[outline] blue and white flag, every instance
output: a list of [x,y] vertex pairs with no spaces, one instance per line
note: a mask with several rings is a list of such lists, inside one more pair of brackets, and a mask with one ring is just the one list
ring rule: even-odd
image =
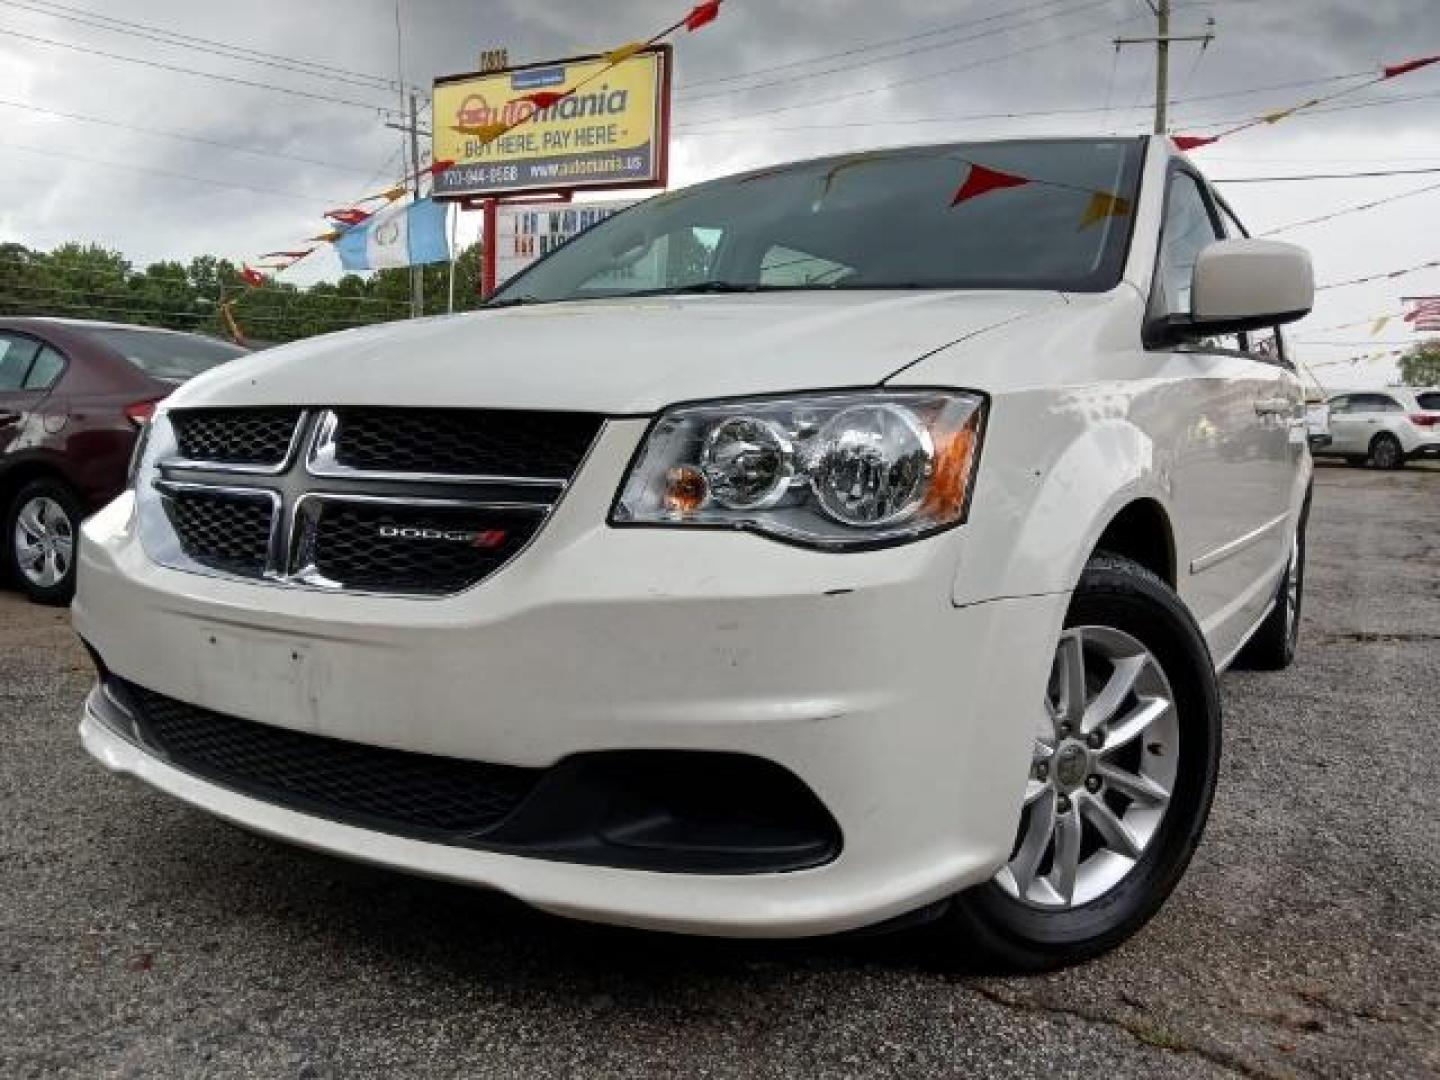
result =
[[447,207],[426,198],[412,203],[388,207],[361,223],[348,229],[334,244],[345,272],[355,272],[449,261],[450,255],[446,233]]

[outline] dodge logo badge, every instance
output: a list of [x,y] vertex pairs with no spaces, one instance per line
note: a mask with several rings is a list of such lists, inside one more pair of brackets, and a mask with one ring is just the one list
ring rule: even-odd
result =
[[502,546],[508,534],[501,529],[477,530],[447,530],[430,528],[388,525],[382,525],[378,527],[378,537],[389,540],[407,540],[434,541],[463,544],[478,549],[491,550]]

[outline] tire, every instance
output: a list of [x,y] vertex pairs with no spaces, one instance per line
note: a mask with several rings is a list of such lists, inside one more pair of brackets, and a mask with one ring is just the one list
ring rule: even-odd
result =
[[[21,590],[34,602],[55,605],[68,605],[74,593],[79,529],[83,516],[78,498],[64,483],[48,479],[31,481],[21,488],[5,512],[2,532],[5,569]],[[26,555],[37,557],[40,562],[33,562]]]
[[[946,953],[964,966],[1027,972],[1055,969],[1095,957],[1134,935],[1158,910],[1181,878],[1201,837],[1214,793],[1221,747],[1221,709],[1214,667],[1199,627],[1173,590],[1154,574],[1130,561],[1100,552],[1089,562],[1072,599],[1048,689],[1045,728],[1055,725],[1056,743],[1046,758],[1039,734],[1012,860],[991,881],[958,895],[937,930]],[[1080,655],[1085,700],[1081,729],[1087,728],[1092,714],[1113,718],[1086,739],[1058,739],[1065,717],[1081,717],[1063,688],[1069,655]],[[1029,843],[1035,822],[1042,824],[1052,815],[1054,836],[1073,835],[1078,857],[1068,878],[1072,892],[1068,902],[1052,883],[1065,881],[1057,849]],[[1094,804],[1106,807],[1135,854],[1119,857],[1094,822],[1104,818]],[[1100,707],[1124,666],[1140,664],[1140,673],[1112,713]],[[1154,721],[1131,738],[1122,734],[1150,711]],[[1021,886],[1028,850],[1038,847],[1026,885]],[[1096,656],[1100,644],[1116,653],[1113,667]],[[1111,778],[1124,774],[1135,797],[1125,795]],[[1125,648],[1138,648],[1143,655],[1125,658]],[[1163,793],[1168,780],[1168,801],[1160,802],[1153,792]],[[1156,701],[1168,691],[1170,707]],[[1084,784],[1075,784],[1078,762]]]
[[1234,666],[1241,669],[1261,671],[1276,671],[1285,669],[1293,663],[1298,647],[1300,620],[1303,607],[1304,574],[1309,501],[1307,497],[1292,545],[1291,559],[1277,589],[1275,606],[1238,655]]
[[1370,460],[1375,468],[1385,470],[1398,470],[1405,466],[1405,456],[1400,443],[1393,435],[1383,433],[1375,436],[1370,445]]

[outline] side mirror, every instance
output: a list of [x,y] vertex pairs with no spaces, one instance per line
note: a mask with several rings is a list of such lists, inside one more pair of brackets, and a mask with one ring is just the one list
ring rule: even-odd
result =
[[1299,320],[1311,312],[1314,301],[1314,274],[1309,255],[1304,249],[1287,243],[1253,239],[1227,239],[1213,242],[1200,251],[1193,271],[1190,316],[1175,316],[1164,321],[1163,336],[1171,340],[1227,334],[1270,327]]

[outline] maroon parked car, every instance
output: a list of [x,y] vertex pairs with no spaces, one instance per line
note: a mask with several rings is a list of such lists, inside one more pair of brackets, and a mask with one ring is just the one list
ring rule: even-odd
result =
[[66,604],[75,589],[75,540],[81,519],[122,491],[137,434],[160,401],[186,379],[247,352],[238,346],[192,334],[123,324],[54,318],[0,318],[0,577],[9,576],[35,601]]

